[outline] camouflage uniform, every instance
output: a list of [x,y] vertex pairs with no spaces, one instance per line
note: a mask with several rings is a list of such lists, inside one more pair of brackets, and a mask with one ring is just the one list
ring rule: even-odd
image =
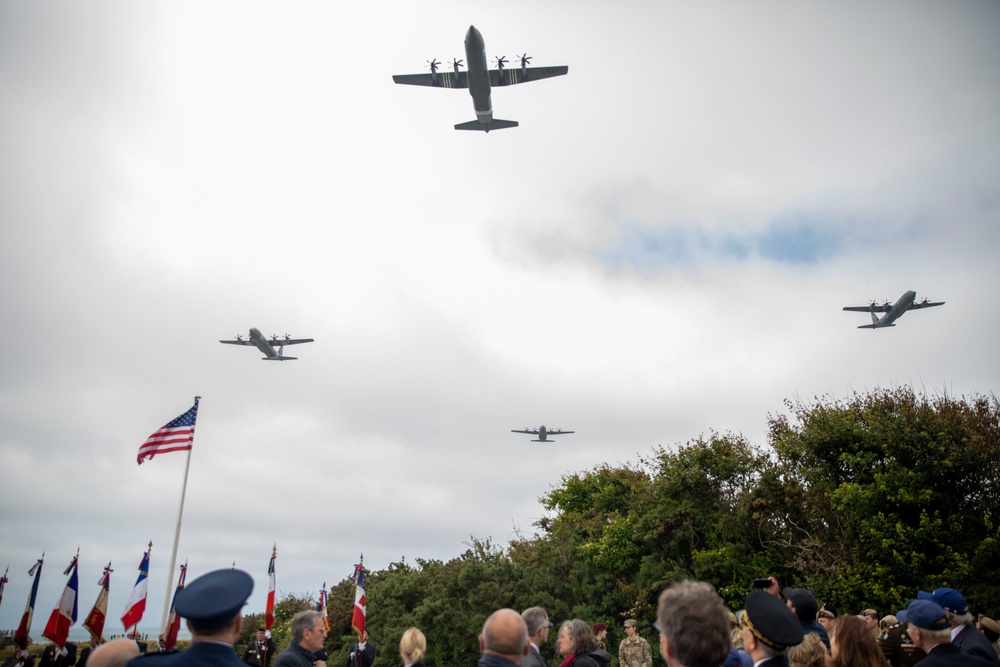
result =
[[619,654],[620,667],[652,667],[652,656],[650,646],[647,640],[637,635],[633,639],[627,638],[620,643]]
[[907,631],[907,624],[897,623],[887,627],[878,639],[878,643],[884,655],[892,667],[913,667],[928,654],[922,649],[914,644]]

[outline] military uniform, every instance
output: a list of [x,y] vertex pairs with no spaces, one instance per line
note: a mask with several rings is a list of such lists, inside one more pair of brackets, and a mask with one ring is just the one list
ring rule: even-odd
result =
[[621,667],[652,667],[652,655],[650,646],[647,640],[637,635],[633,638],[627,638],[621,642],[619,649],[619,659]]
[[253,640],[249,643],[243,654],[242,659],[246,663],[255,667],[270,667],[272,661],[277,649],[275,643],[270,638],[266,638],[263,643]]
[[878,644],[884,655],[892,667],[913,667],[918,662],[924,659],[927,655],[925,651],[914,644],[907,631],[907,624],[897,623],[885,627],[878,640]]
[[175,597],[174,607],[177,614],[188,620],[192,629],[193,641],[189,649],[177,652],[160,652],[141,655],[128,661],[125,667],[248,667],[239,658],[232,644],[214,639],[214,635],[206,635],[203,639],[197,632],[198,627],[216,628],[228,622],[235,622],[243,606],[252,593],[253,581],[249,574],[241,570],[226,569],[207,573],[178,591]]

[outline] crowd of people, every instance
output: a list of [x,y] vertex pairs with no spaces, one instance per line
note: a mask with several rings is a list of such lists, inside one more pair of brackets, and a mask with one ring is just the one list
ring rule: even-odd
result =
[[[960,591],[948,588],[920,592],[902,611],[881,618],[874,608],[856,614],[839,614],[831,603],[820,605],[807,589],[780,586],[772,577],[752,591],[739,612],[730,611],[711,584],[683,580],[660,593],[655,628],[659,634],[659,652],[668,667],[976,667],[1000,667],[1000,624],[985,616],[974,617]],[[291,619],[291,645],[279,653],[269,635],[262,627],[240,658],[233,648],[243,629],[241,609],[253,590],[252,578],[243,571],[232,569],[208,573],[186,586],[177,596],[174,609],[186,620],[192,635],[191,647],[183,651],[157,651],[149,654],[137,636],[119,638],[83,650],[79,663],[66,647],[46,646],[38,667],[142,667],[329,667],[324,646],[328,632],[324,617],[317,611],[301,611]],[[535,606],[521,612],[503,608],[489,615],[479,636],[480,658],[476,667],[550,667],[540,652],[554,626],[544,608]],[[612,657],[605,645],[607,625],[572,618],[561,623],[553,645],[563,667],[610,667]],[[618,647],[618,667],[652,667],[652,649],[633,618],[623,623],[625,638]],[[399,642],[399,657],[404,667],[423,667],[428,643],[420,628],[408,628]],[[365,631],[349,652],[346,667],[372,667],[377,651]],[[34,657],[20,645],[2,667],[34,667]]]

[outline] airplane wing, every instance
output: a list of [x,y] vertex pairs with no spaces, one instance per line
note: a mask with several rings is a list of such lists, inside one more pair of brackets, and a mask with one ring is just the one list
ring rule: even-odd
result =
[[274,339],[268,340],[272,346],[284,346],[297,344],[314,342],[314,339],[282,339]]
[[502,70],[502,77],[500,70],[489,70],[491,86],[499,86],[519,84],[530,81],[554,77],[564,75],[568,73],[568,66],[557,66],[553,67],[542,67],[514,68]]
[[548,431],[547,435],[556,435],[567,434],[576,433],[573,431],[569,431],[558,430],[554,431]]
[[944,305],[945,302],[936,302],[923,301],[919,302],[916,302],[909,308],[910,310],[936,306]]
[[844,307],[843,311],[868,312],[885,313],[892,309],[892,304],[888,305],[875,305],[852,307]]
[[399,75],[393,75],[393,81],[398,84],[461,89],[468,88],[468,76],[467,72],[461,71],[457,73],[453,72],[439,72],[434,75],[429,73],[421,74]]
[[534,435],[538,435],[539,431],[536,429],[532,430],[511,430],[511,432],[525,434]]
[[220,340],[219,343],[238,345],[245,345],[254,346],[255,344],[253,341],[245,339],[239,339],[237,340]]

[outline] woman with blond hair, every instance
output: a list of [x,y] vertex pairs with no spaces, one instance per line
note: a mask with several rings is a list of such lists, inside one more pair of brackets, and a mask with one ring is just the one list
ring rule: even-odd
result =
[[424,667],[422,659],[426,652],[426,640],[425,636],[421,630],[415,627],[410,627],[404,632],[400,641],[399,649],[401,658],[405,667]]
[[807,634],[801,643],[788,649],[786,653],[790,667],[824,667],[828,655],[825,646],[819,636],[815,634]]

